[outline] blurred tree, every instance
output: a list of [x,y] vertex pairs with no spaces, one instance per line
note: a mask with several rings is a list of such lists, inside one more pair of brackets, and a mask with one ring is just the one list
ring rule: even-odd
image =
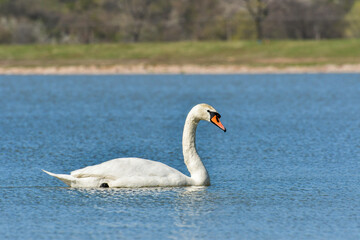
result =
[[237,18],[238,13],[242,10],[241,1],[237,0],[223,0],[225,1],[221,1],[221,9],[224,28],[224,31],[225,39],[228,40],[232,39],[235,32],[236,32],[237,26],[238,25],[242,23],[237,22]]
[[237,26],[234,35],[234,39],[240,40],[245,39],[256,40],[257,38],[257,34],[255,24],[251,17],[250,17],[248,12],[244,11],[240,11],[236,16],[235,21],[237,24]]
[[132,40],[132,41],[137,42],[140,40],[141,32],[146,22],[149,18],[150,14],[150,6],[153,2],[150,0],[123,0],[123,10],[127,17],[126,20],[126,30],[130,33]]
[[347,22],[348,27],[345,32],[346,37],[356,38],[360,38],[360,0],[356,0],[358,1],[355,1],[353,6],[350,10],[345,17],[345,21]]
[[169,23],[173,9],[173,5],[172,5],[170,0],[155,0],[151,5],[150,13],[146,31],[144,35],[146,34],[145,40],[156,41],[165,41],[166,39],[167,34],[166,33],[169,29]]
[[5,18],[1,18],[0,21],[0,44],[8,44],[12,42],[12,32],[10,26],[9,19]]
[[68,0],[0,0],[0,43],[41,43],[45,42],[76,43],[110,42],[119,41],[169,41],[192,40],[213,40],[282,38],[305,39],[335,38],[347,36],[359,36],[359,34],[350,35],[349,31],[355,32],[358,28],[355,21],[350,19],[357,19],[359,15],[358,9],[353,7],[354,0],[209,0]]
[[245,2],[246,7],[254,21],[256,29],[257,35],[257,39],[262,41],[263,37],[263,23],[267,16],[268,16],[269,8],[269,4],[272,0],[244,0]]
[[221,12],[220,7],[218,0],[199,0],[195,1],[189,0],[183,0],[181,5],[178,6],[179,16],[179,21],[180,27],[184,34],[186,39],[198,40],[202,40],[211,37],[211,31],[208,30],[215,24],[217,16]]
[[61,14],[58,10],[58,6],[56,1],[51,3],[45,0],[27,0],[29,1],[21,0],[6,0],[1,2],[0,7],[0,14],[4,16],[9,19],[13,19],[12,30],[12,35],[13,39],[12,42],[19,43],[42,42],[46,41],[46,39],[50,39],[52,34],[55,32],[51,31],[56,27],[57,22],[61,16]]
[[304,39],[338,38],[343,37],[346,26],[344,19],[347,10],[350,9],[351,1],[343,2],[339,5],[338,1],[322,0],[311,1],[297,0],[273,0],[269,6],[269,14],[266,21],[263,26],[264,28],[264,35],[268,38],[281,38]]

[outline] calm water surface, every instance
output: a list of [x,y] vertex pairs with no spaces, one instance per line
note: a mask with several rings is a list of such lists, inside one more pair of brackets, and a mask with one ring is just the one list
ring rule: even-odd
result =
[[[0,76],[0,239],[360,239],[360,75],[301,74],[297,75],[152,75],[130,76]],[[90,189],[70,189],[58,180],[43,173],[41,169],[62,173],[115,158],[136,156],[160,161],[187,173],[182,157],[181,146],[182,129],[186,115],[193,105],[203,102],[213,105],[222,115],[222,121],[228,131],[224,133],[213,125],[205,122],[201,123],[197,132],[197,148],[211,176],[212,186],[201,188]]]

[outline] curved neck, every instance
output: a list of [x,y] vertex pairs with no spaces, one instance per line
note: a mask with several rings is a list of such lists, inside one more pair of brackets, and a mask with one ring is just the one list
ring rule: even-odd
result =
[[199,156],[196,150],[195,138],[196,130],[198,124],[200,120],[195,118],[191,110],[186,119],[183,133],[183,137],[182,141],[184,161],[193,180],[195,185],[210,185],[210,179],[208,173]]

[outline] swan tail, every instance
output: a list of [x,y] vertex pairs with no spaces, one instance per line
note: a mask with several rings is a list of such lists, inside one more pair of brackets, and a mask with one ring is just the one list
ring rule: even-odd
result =
[[73,176],[65,174],[55,174],[42,169],[43,172],[47,173],[47,174],[56,178],[57,178],[62,181],[66,184],[71,187],[72,183],[74,183],[75,180],[76,182],[76,178],[73,177]]

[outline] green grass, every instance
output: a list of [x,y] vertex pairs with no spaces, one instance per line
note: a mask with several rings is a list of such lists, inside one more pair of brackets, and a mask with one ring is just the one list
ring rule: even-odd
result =
[[306,66],[330,64],[340,65],[345,64],[355,64],[360,63],[360,39],[347,39],[342,40],[302,41],[265,41],[261,44],[253,41],[209,42],[183,42],[161,43],[133,43],[76,45],[0,45],[0,66],[4,67],[25,66],[29,67],[36,66],[57,66],[80,65],[96,65],[101,66],[122,64],[120,65],[134,64],[157,65],[183,65],[187,64],[202,65],[226,65],[257,66],[273,66],[277,67],[296,66]]

